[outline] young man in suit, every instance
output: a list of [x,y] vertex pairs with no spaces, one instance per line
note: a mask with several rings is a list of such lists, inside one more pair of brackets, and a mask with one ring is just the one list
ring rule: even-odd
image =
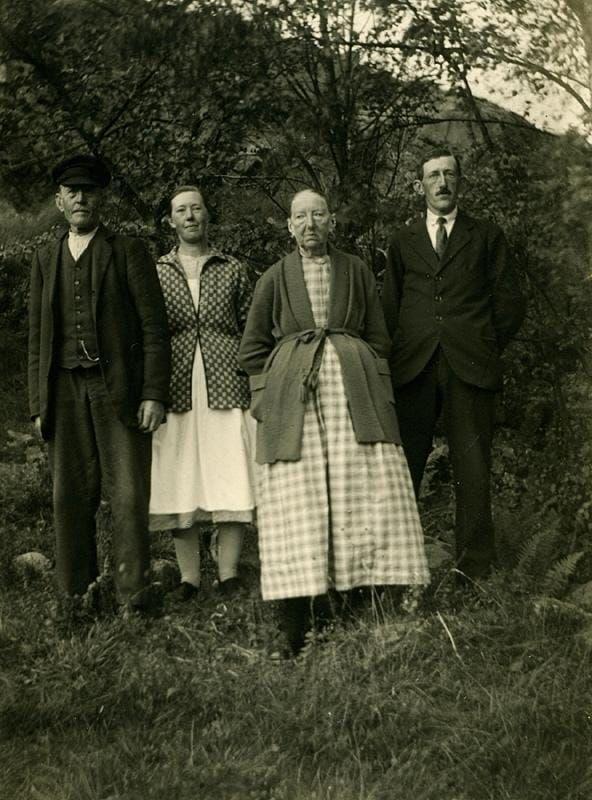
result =
[[56,203],[70,227],[58,240],[38,250],[33,257],[30,293],[28,378],[31,415],[39,435],[47,440],[53,483],[54,524],[56,535],[56,572],[59,589],[67,595],[83,595],[98,574],[95,534],[95,517],[103,488],[110,501],[113,520],[113,546],[116,589],[120,603],[140,608],[146,604],[149,571],[148,506],[150,484],[151,436],[163,420],[170,373],[170,348],[165,308],[154,264],[142,241],[112,233],[100,223],[102,199],[111,176],[104,162],[92,156],[77,155],[58,164],[51,175],[57,188]]
[[490,492],[490,475],[495,393],[501,386],[501,353],[518,329],[524,317],[524,301],[516,283],[509,246],[500,228],[491,222],[476,220],[457,208],[461,172],[459,160],[446,148],[428,153],[420,162],[414,188],[426,201],[426,217],[395,234],[389,247],[383,292],[383,308],[393,343],[391,370],[401,434],[417,496],[440,414],[448,442],[456,494],[456,536],[457,566],[461,582],[487,577],[495,558]]

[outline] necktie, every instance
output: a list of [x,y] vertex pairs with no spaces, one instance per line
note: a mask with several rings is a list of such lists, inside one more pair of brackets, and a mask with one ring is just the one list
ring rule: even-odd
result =
[[438,217],[437,222],[438,225],[436,233],[436,244],[435,249],[439,259],[442,259],[448,240],[448,236],[445,224],[447,220],[443,217]]

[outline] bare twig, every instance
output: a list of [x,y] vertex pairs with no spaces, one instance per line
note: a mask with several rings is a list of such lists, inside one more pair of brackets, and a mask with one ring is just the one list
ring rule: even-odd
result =
[[459,653],[455,642],[450,630],[440,612],[438,611],[436,615],[439,621],[443,627],[451,643],[454,652],[458,659],[463,663],[463,660]]

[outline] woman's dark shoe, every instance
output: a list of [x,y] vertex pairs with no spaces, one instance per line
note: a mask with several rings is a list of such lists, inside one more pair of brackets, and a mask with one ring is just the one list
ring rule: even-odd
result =
[[174,602],[186,602],[196,597],[199,592],[199,587],[187,582],[182,581],[175,589],[168,593],[168,598]]
[[242,587],[242,583],[238,577],[232,577],[218,583],[218,593],[225,598],[230,598],[239,592]]
[[292,656],[296,656],[301,652],[305,645],[306,635],[311,629],[313,625],[311,597],[297,597],[282,600],[280,604],[281,626],[286,636]]

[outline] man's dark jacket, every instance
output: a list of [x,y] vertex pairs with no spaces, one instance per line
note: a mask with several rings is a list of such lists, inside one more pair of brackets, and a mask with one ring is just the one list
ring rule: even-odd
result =
[[[141,240],[114,234],[101,225],[91,243],[92,266],[91,289],[92,310],[102,371],[116,414],[129,427],[137,427],[136,413],[142,400],[167,402],[170,376],[170,346],[165,307],[153,260]],[[41,416],[42,432],[45,438],[51,437],[52,375],[56,329],[57,278],[62,242],[66,233],[57,240],[39,249],[33,257],[30,286],[28,372],[30,413],[32,417]]]
[[520,326],[525,312],[524,299],[519,289],[507,242],[500,228],[492,223],[474,219],[459,211],[443,256],[440,261],[432,246],[424,219],[395,233],[389,248],[382,297],[386,321],[393,343],[391,370],[394,386],[401,386],[413,380],[427,364],[438,346],[442,349],[452,369],[462,381],[485,389],[496,390],[501,386],[500,354]]

